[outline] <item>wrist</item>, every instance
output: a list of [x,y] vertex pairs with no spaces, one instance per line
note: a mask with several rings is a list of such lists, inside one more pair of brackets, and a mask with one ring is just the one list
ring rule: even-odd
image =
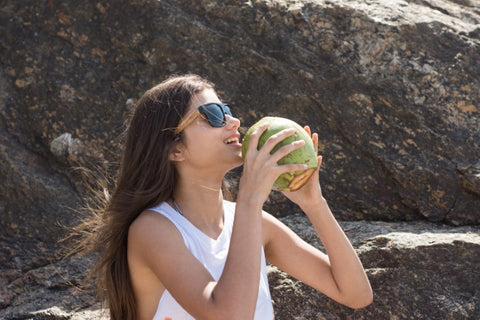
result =
[[236,202],[238,207],[238,204],[244,205],[252,209],[258,209],[262,210],[265,200],[262,198],[256,193],[244,192],[241,190],[238,191]]
[[328,208],[328,204],[326,199],[322,196],[317,198],[313,201],[310,201],[300,206],[303,212],[307,214],[308,215],[318,211],[323,211],[324,208]]

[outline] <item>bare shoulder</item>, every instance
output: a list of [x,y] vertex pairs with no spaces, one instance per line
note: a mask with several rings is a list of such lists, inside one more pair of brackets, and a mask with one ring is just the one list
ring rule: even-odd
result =
[[145,210],[132,222],[128,232],[128,248],[127,252],[131,283],[138,301],[138,309],[143,318],[152,318],[154,314],[159,301],[168,283],[165,279],[178,277],[170,272],[172,263],[181,253],[186,251],[184,243],[180,234],[176,227],[169,219],[155,211]]
[[270,229],[275,226],[276,222],[277,219],[269,213],[265,211],[262,211],[262,225],[264,232],[268,233],[272,230]]
[[180,233],[173,223],[163,215],[151,210],[144,210],[132,223],[128,232],[128,240],[129,254],[135,255],[138,258],[146,259],[147,261],[160,255],[167,255],[171,252],[174,252],[180,248],[184,247],[182,238]]
[[281,230],[285,231],[290,230],[290,232],[293,232],[283,223],[277,218],[271,214],[267,212],[263,211],[262,214],[262,220],[264,231],[270,234],[270,236],[274,236],[275,232]]
[[267,213],[263,213],[264,246],[266,257],[269,262],[284,270],[289,270],[295,273],[295,271],[291,269],[289,264],[293,257],[297,257],[299,259],[306,259],[305,261],[312,259],[318,259],[325,260],[322,253],[299,237],[295,232],[277,218]]
[[264,211],[262,213],[262,219],[264,234],[264,246],[267,251],[269,246],[277,237],[283,234],[290,234],[294,233],[284,224],[278,219],[269,213]]
[[157,212],[150,210],[145,210],[134,220],[130,226],[129,231],[129,237],[147,240],[151,237],[155,237],[171,233],[178,233],[178,231],[172,222],[167,218],[161,214]]

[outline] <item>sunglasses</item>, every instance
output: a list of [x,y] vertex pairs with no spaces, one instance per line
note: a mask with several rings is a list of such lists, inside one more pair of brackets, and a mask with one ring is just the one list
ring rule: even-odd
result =
[[226,114],[232,116],[229,104],[219,103],[208,103],[198,107],[198,110],[204,117],[212,127],[222,127],[226,125]]
[[208,121],[209,125],[213,127],[222,127],[226,125],[227,121],[225,115],[233,116],[232,115],[229,105],[224,103],[208,103],[198,107],[195,111],[183,119],[181,120],[179,124],[175,130],[175,134],[179,134],[199,116],[201,116]]

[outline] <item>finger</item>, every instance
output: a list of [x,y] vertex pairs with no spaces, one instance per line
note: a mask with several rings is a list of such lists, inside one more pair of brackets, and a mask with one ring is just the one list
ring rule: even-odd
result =
[[254,131],[250,136],[250,140],[248,148],[247,155],[249,154],[252,155],[254,150],[258,150],[258,144],[259,140],[262,135],[267,129],[269,127],[269,123],[264,123],[255,130]]
[[276,145],[282,141],[295,133],[297,131],[293,128],[289,128],[280,131],[276,133],[269,137],[263,146],[262,149],[265,153],[266,152],[270,153]]
[[311,130],[309,126],[307,124],[305,127],[304,125],[304,130],[309,134],[307,135],[311,136]]
[[276,163],[277,162],[285,156],[294,151],[301,148],[305,145],[305,141],[303,140],[297,140],[280,148],[271,156],[271,160],[275,162]]
[[318,135],[317,133],[313,133],[311,137],[312,137],[312,140],[314,147],[315,152],[318,153]]
[[305,170],[309,167],[305,164],[285,164],[277,167],[278,169],[278,175],[288,172],[301,171]]
[[323,157],[322,156],[318,156],[317,158],[318,162],[318,166],[317,166],[320,171],[320,169],[323,159]]

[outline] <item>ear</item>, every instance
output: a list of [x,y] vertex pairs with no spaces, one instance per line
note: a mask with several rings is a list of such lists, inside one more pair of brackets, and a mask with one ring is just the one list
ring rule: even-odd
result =
[[184,160],[184,146],[182,143],[178,142],[177,141],[172,147],[170,151],[169,158],[172,161],[176,162],[180,162]]

